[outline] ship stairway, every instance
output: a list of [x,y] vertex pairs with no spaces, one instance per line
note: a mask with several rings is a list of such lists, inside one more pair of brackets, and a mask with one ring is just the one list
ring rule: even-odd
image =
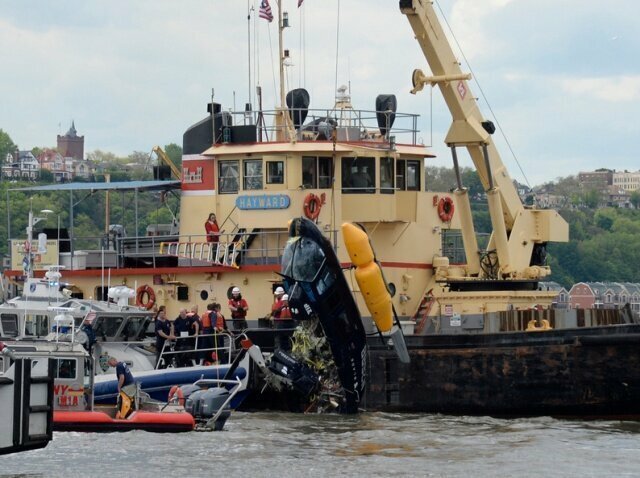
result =
[[416,324],[415,331],[415,335],[421,335],[427,322],[429,315],[433,306],[436,301],[433,295],[433,289],[429,289],[429,290],[423,297],[417,310],[412,319]]
[[241,264],[243,262],[244,254],[250,247],[253,242],[259,233],[261,229],[254,229],[250,231],[244,228],[238,228],[235,232],[235,234],[232,242],[237,243],[243,244],[243,248],[239,249],[238,254],[234,257],[234,261],[238,264]]

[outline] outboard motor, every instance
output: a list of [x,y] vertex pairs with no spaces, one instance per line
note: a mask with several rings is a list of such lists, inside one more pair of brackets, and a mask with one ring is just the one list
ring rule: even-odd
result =
[[189,397],[185,399],[185,403],[184,407],[187,412],[197,419],[197,418],[201,413],[201,397],[207,390],[199,389],[192,393],[191,393]]
[[300,129],[300,127],[304,122],[307,116],[310,103],[310,96],[307,90],[302,88],[298,88],[287,93],[286,98],[286,103],[293,123],[296,130]]
[[[201,416],[195,417],[207,420],[213,418],[224,404],[229,397],[229,392],[224,388],[220,388],[216,387],[205,391],[199,397],[200,404],[199,408]],[[227,403],[225,407],[213,424],[214,431],[218,431],[222,430],[226,421],[229,417],[231,413],[230,405]]]
[[319,384],[319,378],[308,366],[298,361],[293,357],[284,351],[277,349],[273,354],[268,367],[273,373],[290,381],[294,389],[305,396],[309,396]]
[[384,95],[382,94],[377,96],[376,101],[376,115],[377,121],[381,134],[386,138],[393,125],[395,118],[395,113],[397,110],[397,100],[395,95]]

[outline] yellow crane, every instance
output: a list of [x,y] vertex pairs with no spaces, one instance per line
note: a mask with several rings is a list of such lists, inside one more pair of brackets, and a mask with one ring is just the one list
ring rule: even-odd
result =
[[[433,75],[428,76],[419,70],[414,71],[412,93],[419,91],[426,85],[439,88],[451,113],[453,121],[444,142],[451,148],[458,186],[455,192],[460,212],[463,239],[467,260],[467,276],[488,279],[530,279],[537,280],[549,274],[549,269],[543,265],[547,241],[564,242],[568,241],[568,224],[556,211],[525,207],[522,203],[493,142],[492,135],[495,130],[493,123],[483,118],[476,100],[469,87],[470,74],[463,73],[444,32],[430,0],[399,0],[400,11],[407,17]],[[493,231],[487,251],[495,251],[498,263],[487,266],[477,245],[468,194],[461,182],[456,151],[458,147],[466,148],[475,166],[486,192]]]
[[182,180],[182,175],[180,171],[177,167],[165,152],[160,146],[154,146],[152,150],[158,157],[160,161],[166,164],[170,168],[172,173],[178,180]]

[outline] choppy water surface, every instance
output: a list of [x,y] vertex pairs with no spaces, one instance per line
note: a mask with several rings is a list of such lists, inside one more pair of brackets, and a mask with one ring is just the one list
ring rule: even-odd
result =
[[511,476],[640,476],[640,423],[611,421],[569,421],[546,418],[506,420],[483,417],[450,417],[434,415],[366,413],[355,417],[283,414],[279,413],[234,413],[223,432],[178,434],[172,435],[137,432],[106,434],[57,433],[46,449],[0,457],[0,477],[15,476],[119,476],[123,477],[286,476],[425,476],[444,477],[465,476],[482,477]]

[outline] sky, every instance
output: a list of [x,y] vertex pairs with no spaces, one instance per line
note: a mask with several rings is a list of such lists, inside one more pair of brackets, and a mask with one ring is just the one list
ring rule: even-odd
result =
[[[183,131],[206,116],[206,105],[213,97],[227,109],[242,110],[257,79],[264,90],[263,109],[275,107],[274,61],[277,38],[276,24],[260,19],[247,21],[247,6],[259,7],[259,0],[88,0],[0,0],[0,126],[21,149],[56,145],[56,135],[65,133],[73,122],[85,141],[85,153],[99,149],[125,156],[135,151],[150,152],[155,144],[182,143]],[[640,59],[640,1],[631,0],[437,0],[436,7],[449,24],[460,49],[453,45],[464,71],[473,71],[472,93],[479,98],[482,113],[499,124],[506,137],[494,135],[498,150],[512,177],[531,186],[599,167],[635,171],[640,169],[640,160],[634,146],[640,137]],[[291,66],[287,67],[287,89],[303,86],[311,93],[311,108],[326,109],[333,107],[335,87],[349,84],[354,108],[374,111],[377,94],[396,94],[400,112],[420,115],[418,139],[431,146],[436,156],[433,165],[451,166],[451,155],[442,142],[452,119],[437,89],[410,96],[412,70],[418,68],[429,71],[407,19],[399,11],[397,0],[306,0],[299,10],[296,0],[282,0],[292,26],[285,31],[285,47],[291,50]],[[462,155],[462,166],[472,166],[470,160]],[[270,0],[275,13],[276,0]]]

